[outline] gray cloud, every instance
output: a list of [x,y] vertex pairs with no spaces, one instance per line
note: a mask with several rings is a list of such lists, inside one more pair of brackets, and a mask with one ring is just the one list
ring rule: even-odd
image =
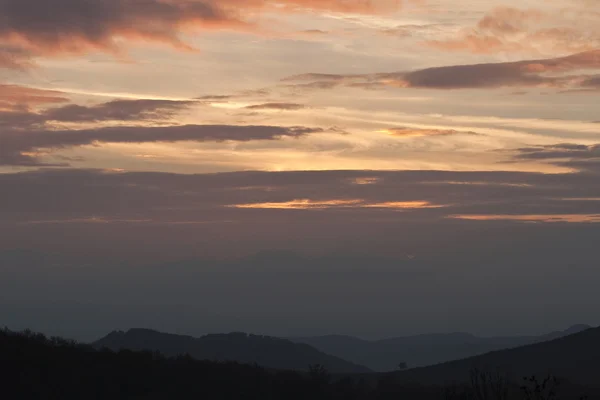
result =
[[515,150],[514,158],[518,160],[526,160],[545,161],[552,164],[572,168],[584,172],[600,172],[600,145],[589,145],[591,146],[577,144],[563,143],[561,144],[523,148]]
[[[182,48],[188,47],[178,37],[180,29],[185,25],[211,26],[236,25],[241,23],[211,2],[189,1],[170,1],[152,0],[141,2],[126,0],[105,0],[101,1],[83,0],[52,0],[48,1],[30,0],[1,0],[0,5],[0,40],[23,51],[39,55],[50,55],[58,53],[82,53],[92,50],[100,50],[115,53],[121,51],[115,37],[135,39],[140,38],[167,43]],[[19,39],[13,42],[13,38]]]
[[385,130],[392,136],[399,137],[432,137],[441,136],[464,135],[474,135],[476,136],[481,135],[475,132],[469,131],[461,131],[449,129],[429,129],[401,127],[396,127]]
[[576,144],[564,143],[562,144],[550,145],[527,148],[523,148],[517,149],[517,154],[514,158],[528,160],[546,160],[569,159],[581,159],[600,158],[600,145],[595,145],[591,146]]
[[587,78],[582,82],[582,86],[585,87],[596,88],[600,89],[600,75],[598,75],[591,77]]
[[207,142],[239,141],[244,142],[254,140],[276,140],[285,137],[298,138],[309,134],[323,132],[319,128],[296,127],[262,126],[206,125],[183,125],[185,126],[137,127],[111,127],[91,129],[69,130],[27,130],[7,129],[0,131],[0,138],[2,145],[0,152],[0,165],[19,165],[26,166],[45,165],[39,158],[37,154],[27,154],[42,149],[54,149],[103,143],[135,143],[188,141]]
[[258,89],[254,90],[245,90],[236,92],[231,94],[223,95],[206,95],[198,97],[195,99],[205,102],[209,103],[214,102],[225,102],[232,99],[251,97],[264,97],[270,95],[271,93],[270,89]]
[[313,73],[294,76],[284,79],[284,82],[299,82],[294,87],[314,89],[326,89],[338,86],[369,87],[381,85],[404,88],[439,89],[467,89],[513,87],[546,87],[567,88],[593,84],[595,77],[583,76],[570,76],[567,72],[590,69],[600,69],[600,50],[595,50],[558,58],[499,63],[448,66],[429,68],[415,71],[356,75],[319,74]]
[[161,42],[185,50],[194,50],[180,38],[182,32],[191,29],[211,29],[230,28],[244,30],[256,29],[245,20],[247,16],[268,8],[282,12],[291,12],[308,9],[366,13],[394,10],[398,8],[397,0],[380,0],[376,3],[353,0],[341,2],[334,1],[290,0],[282,1],[260,0],[101,0],[0,0],[0,45],[13,51],[0,50],[0,67],[22,69],[32,66],[31,57],[86,53],[92,51],[102,51],[118,55],[123,52],[121,39]]
[[[12,104],[8,101],[9,107],[5,110],[0,110],[0,127],[19,129],[30,129],[35,126],[41,128],[52,122],[78,123],[112,121],[164,121],[168,120],[182,110],[197,103],[193,101],[145,100],[116,100],[92,106],[83,106],[74,104],[37,111],[27,110],[28,106],[23,109],[18,106],[18,98],[12,100]],[[26,93],[24,97],[24,101],[32,101],[31,96]],[[50,97],[48,102],[57,101]],[[43,96],[39,101],[46,102]]]
[[89,107],[77,105],[68,105],[63,107],[46,110],[40,115],[44,120],[66,122],[84,122],[117,121],[154,120],[163,120],[168,119],[183,109],[196,103],[192,101],[150,100],[116,100]]
[[294,103],[265,103],[263,104],[251,105],[244,108],[254,110],[285,110],[290,111],[299,110],[307,108],[305,105]]

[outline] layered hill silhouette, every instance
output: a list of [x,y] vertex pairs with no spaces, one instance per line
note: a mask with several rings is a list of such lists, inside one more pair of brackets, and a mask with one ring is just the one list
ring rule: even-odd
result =
[[485,370],[493,372],[499,371],[511,379],[518,381],[521,377],[534,375],[539,376],[553,375],[570,383],[587,387],[600,387],[600,328],[592,328],[580,332],[549,341],[510,349],[491,352],[486,354],[427,367],[417,368],[392,374],[400,382],[408,382],[429,385],[433,384],[438,385],[447,384],[451,382],[464,382],[468,380],[469,373],[472,369]]
[[96,349],[105,348],[115,351],[124,350],[147,350],[159,352],[168,357],[172,357],[187,354],[198,360],[225,361],[232,361],[250,364],[257,364],[261,366],[276,369],[299,370],[308,370],[309,366],[319,364],[332,373],[365,373],[372,372],[369,368],[329,355],[306,344],[295,343],[285,339],[241,333],[219,334],[212,334],[197,338],[181,335],[171,334],[145,329],[132,329],[126,332],[116,330],[92,344]]
[[[228,400],[248,399],[331,400],[389,400],[403,398],[426,400],[453,399],[500,399],[511,400],[552,399],[576,399],[584,396],[591,400],[600,399],[600,384],[597,378],[600,374],[600,329],[591,329],[564,338],[437,365],[398,372],[386,373],[329,375],[322,367],[313,367],[308,372],[279,370],[244,364],[195,359],[189,356],[166,358],[158,353],[126,350],[115,352],[106,349],[96,350],[92,346],[30,332],[15,333],[0,329],[0,365],[3,397],[26,400],[33,399],[134,399],[141,400],[210,398]],[[481,387],[468,383],[473,367],[483,371],[498,371],[513,379],[507,382],[507,396],[495,397],[493,391],[491,396],[479,397]],[[535,391],[535,384],[524,383],[520,377],[535,375],[542,378],[548,373],[556,375],[561,383],[558,397],[526,397],[518,386],[523,384]],[[494,382],[490,381],[486,388],[494,391]]]
[[362,395],[373,390],[352,380],[339,385],[330,383],[329,376],[323,369],[314,368],[308,373],[267,369],[262,367],[245,364],[195,360],[188,356],[169,358],[150,352],[96,350],[89,346],[56,337],[48,338],[41,334],[29,332],[16,333],[0,329],[0,373],[2,385],[2,399],[37,400],[43,399],[78,400],[84,399],[117,400],[217,399],[222,400],[257,399],[286,399],[290,400],[329,399],[367,400],[374,397]]
[[384,372],[398,369],[399,364],[405,362],[410,367],[421,367],[483,354],[492,351],[517,347],[552,340],[583,331],[592,327],[585,325],[575,325],[566,330],[554,332],[538,336],[492,337],[479,337],[466,333],[427,334],[370,341],[348,336],[335,335],[312,337],[305,337],[289,338],[294,342],[308,344],[326,353],[366,366],[375,371]]

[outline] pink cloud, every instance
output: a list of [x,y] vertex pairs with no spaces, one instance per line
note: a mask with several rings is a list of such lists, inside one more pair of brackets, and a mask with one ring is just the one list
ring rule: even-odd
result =
[[163,43],[181,50],[195,50],[180,38],[180,33],[197,30],[226,29],[246,30],[258,29],[247,21],[247,17],[259,13],[264,10],[284,12],[313,11],[329,11],[363,13],[391,12],[400,6],[400,0],[288,0],[284,1],[264,0],[101,0],[0,0],[0,67],[18,69],[32,67],[31,56],[77,55],[93,51],[107,52],[117,55],[124,53],[120,39],[131,41],[147,41]]

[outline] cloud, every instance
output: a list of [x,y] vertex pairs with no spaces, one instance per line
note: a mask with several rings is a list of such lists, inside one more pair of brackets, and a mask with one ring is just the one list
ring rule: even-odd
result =
[[170,118],[183,109],[197,103],[193,101],[150,100],[149,100],[116,100],[89,107],[78,105],[68,105],[63,107],[48,109],[41,113],[39,116],[48,121],[73,122],[125,121],[154,120],[164,120]]
[[308,35],[315,35],[319,36],[322,35],[326,35],[330,32],[318,29],[308,29],[300,32],[300,33]]
[[[501,52],[515,53],[520,52],[536,53],[541,52],[568,52],[573,53],[593,50],[600,47],[600,31],[594,25],[588,26],[582,23],[582,17],[575,18],[579,23],[574,25],[572,20],[564,20],[558,16],[554,16],[540,10],[534,9],[523,10],[510,7],[498,7],[480,19],[475,27],[462,30],[456,37],[445,39],[427,41],[426,44],[442,50],[453,51],[464,51],[473,53],[486,54]],[[559,26],[563,23],[568,25]]]
[[39,89],[16,85],[12,85],[0,84],[0,110],[20,110],[27,109],[31,106],[35,106],[45,104],[54,104],[65,103],[69,101],[62,92],[58,91]]
[[91,106],[84,106],[73,104],[37,111],[31,110],[30,106],[39,103],[61,103],[68,99],[54,96],[57,92],[18,87],[5,90],[5,108],[0,110],[0,127],[22,130],[34,128],[49,128],[54,123],[87,123],[109,121],[129,122],[133,121],[142,122],[163,122],[169,120],[180,111],[197,103],[196,101],[144,100],[116,100]]
[[42,170],[34,172],[0,175],[0,184],[3,188],[3,195],[0,199],[0,215],[6,221],[16,219],[23,222],[33,215],[43,215],[45,220],[97,218],[101,220],[181,220],[185,218],[197,221],[215,219],[241,222],[286,220],[307,222],[312,214],[321,224],[351,215],[354,221],[390,220],[437,221],[456,216],[507,215],[519,216],[544,215],[585,215],[600,214],[600,181],[597,176],[586,173],[551,174],[510,172],[380,171],[250,172],[190,175],[158,173],[135,173],[89,170]]
[[120,52],[119,38],[163,42],[182,49],[190,49],[179,37],[180,30],[190,27],[200,27],[205,28],[231,26],[238,26],[243,23],[229,15],[223,10],[210,2],[186,1],[149,0],[141,2],[130,0],[0,0],[0,40],[6,44],[13,45],[37,55],[70,54],[79,54],[94,50],[116,53]]
[[585,88],[596,88],[600,89],[600,75],[596,75],[585,79],[582,83],[581,86]]
[[196,98],[198,100],[204,101],[211,102],[225,101],[235,97],[234,95],[207,95]]
[[290,201],[280,202],[238,204],[227,207],[246,209],[263,209],[296,210],[333,209],[339,209],[356,208],[354,209],[366,208],[395,209],[402,210],[444,207],[440,205],[433,205],[425,201],[416,201],[396,202],[392,201],[386,202],[369,202],[363,199],[335,199],[314,201],[309,199],[295,199]]
[[0,43],[0,68],[10,69],[24,71],[31,68],[35,66],[35,64],[32,59],[32,55],[24,49],[18,47],[2,45]]
[[459,219],[475,221],[508,221],[529,222],[536,223],[534,222],[555,223],[600,223],[600,214],[569,214],[565,215],[555,214],[550,214],[546,215],[456,215],[449,217],[455,219]]
[[228,94],[224,95],[220,94],[205,95],[194,98],[197,100],[203,102],[207,104],[216,103],[225,103],[233,99],[247,98],[258,97],[265,97],[270,95],[271,93],[270,89],[264,89],[248,90],[244,90],[236,92],[232,94]]
[[265,103],[263,104],[251,105],[244,108],[254,110],[280,110],[293,111],[308,108],[304,105],[295,103]]
[[39,158],[41,150],[55,149],[104,143],[139,143],[193,141],[198,142],[215,142],[232,141],[245,142],[255,140],[277,140],[285,137],[298,138],[309,134],[322,132],[322,129],[301,127],[256,126],[212,125],[183,125],[158,127],[146,126],[134,127],[130,126],[75,130],[28,130],[24,131],[7,129],[0,131],[0,139],[2,143],[0,150],[0,165],[17,165],[26,166],[55,165],[42,163]]
[[233,10],[241,10],[244,12],[252,12],[256,13],[261,11],[294,13],[321,12],[329,12],[353,14],[363,14],[372,15],[392,13],[398,11],[405,2],[410,1],[417,3],[422,0],[205,0],[211,4],[222,6],[230,11]]
[[585,145],[566,143],[515,149],[513,157],[515,160],[536,161],[544,161],[556,165],[567,167],[586,172],[600,172],[600,144],[594,145]]
[[148,41],[164,43],[182,50],[192,50],[191,46],[181,40],[181,33],[193,30],[220,29],[224,28],[248,30],[252,25],[245,20],[248,15],[260,12],[265,9],[272,11],[294,12],[310,10],[364,13],[391,12],[399,7],[399,0],[377,0],[373,1],[353,0],[344,1],[332,0],[290,0],[282,1],[258,0],[100,0],[0,0],[0,49],[9,47],[12,51],[0,50],[0,67],[21,69],[32,65],[30,59],[37,56],[75,55],[95,51],[100,51],[118,55],[123,53],[122,40],[133,41]]
[[431,137],[440,136],[463,135],[480,135],[476,133],[468,131],[460,131],[449,129],[423,129],[403,127],[397,128],[392,128],[384,130],[383,132],[391,136],[398,137]]
[[578,144],[563,143],[559,144],[516,149],[518,150],[515,158],[523,160],[545,160],[568,159],[581,159],[600,158],[600,145],[596,145],[590,146]]
[[571,75],[570,72],[600,69],[600,50],[593,50],[564,57],[511,62],[445,66],[429,68],[406,72],[380,73],[358,75],[324,74],[313,73],[298,75],[286,78],[283,82],[301,82],[294,87],[315,89],[342,86],[380,85],[402,88],[436,89],[443,90],[518,87],[538,87],[565,88],[580,87],[596,76],[578,75]]

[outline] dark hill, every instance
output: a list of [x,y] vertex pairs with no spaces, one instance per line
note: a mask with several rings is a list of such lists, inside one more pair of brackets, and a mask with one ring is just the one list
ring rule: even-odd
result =
[[513,379],[531,375],[544,376],[548,374],[552,374],[569,382],[590,387],[600,387],[600,328],[594,328],[553,340],[511,349],[491,352],[483,355],[427,367],[417,368],[393,374],[399,381],[426,384],[445,384],[451,382],[462,382],[468,379],[469,372],[473,367],[482,370],[501,371]]
[[305,400],[309,399],[320,400],[371,400],[366,395],[371,389],[358,381],[348,378],[344,381],[333,383],[329,374],[319,368],[306,373],[291,371],[278,371],[250,365],[195,360],[189,357],[166,358],[149,352],[138,352],[127,350],[116,352],[95,350],[90,346],[29,332],[15,333],[0,329],[0,380],[2,388],[0,398],[4,399],[33,400],[169,400],[205,399],[224,400],[260,399],[265,400]]
[[295,343],[284,339],[241,333],[219,334],[207,335],[199,338],[165,333],[143,329],[132,329],[126,332],[116,331],[93,343],[94,348],[107,348],[115,351],[120,349],[157,351],[167,356],[174,356],[187,354],[199,360],[232,361],[254,364],[277,369],[307,370],[310,365],[320,364],[332,373],[366,373],[371,371],[367,368],[324,353],[306,344]]
[[426,334],[370,341],[347,336],[332,335],[315,337],[295,338],[289,339],[296,342],[308,344],[324,352],[368,367],[375,371],[383,372],[396,370],[399,363],[406,362],[409,367],[420,367],[480,355],[493,351],[517,347],[551,340],[582,331],[591,327],[586,325],[575,325],[564,331],[558,331],[539,336],[491,337],[479,337],[466,333]]

